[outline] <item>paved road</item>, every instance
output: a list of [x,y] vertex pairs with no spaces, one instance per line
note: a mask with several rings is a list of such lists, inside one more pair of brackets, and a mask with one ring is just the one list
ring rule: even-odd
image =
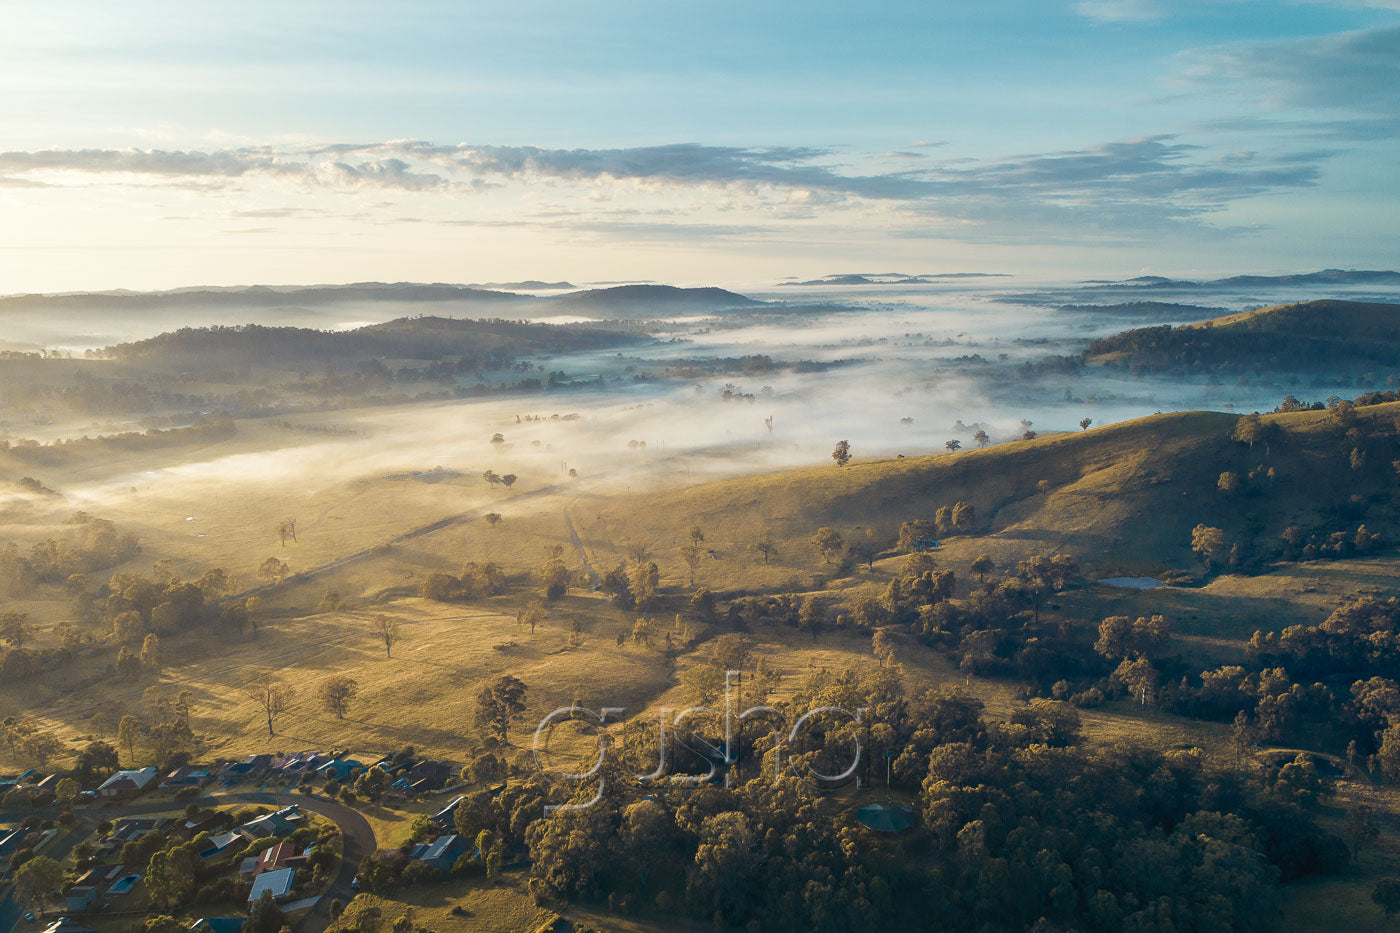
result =
[[[336,801],[318,796],[288,793],[252,793],[206,795],[194,801],[206,806],[264,805],[281,807],[296,803],[303,810],[316,813],[336,823],[342,834],[343,856],[338,874],[331,885],[298,925],[298,933],[322,933],[331,923],[330,906],[335,899],[347,904],[356,892],[350,886],[362,858],[376,849],[377,845],[372,827],[359,812]],[[82,810],[74,830],[50,844],[43,854],[60,861],[68,855],[78,843],[89,836],[100,822],[181,808],[181,803],[167,800],[112,808],[98,807]],[[0,902],[0,933],[10,933],[22,914],[7,892],[6,898]]]

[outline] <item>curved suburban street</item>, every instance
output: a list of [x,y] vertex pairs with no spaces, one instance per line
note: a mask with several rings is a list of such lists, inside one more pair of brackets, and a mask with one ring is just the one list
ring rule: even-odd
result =
[[[338,900],[345,904],[355,895],[352,882],[362,858],[376,849],[376,839],[371,825],[358,811],[332,799],[307,794],[250,792],[244,793],[204,795],[192,801],[206,807],[255,805],[282,807],[294,804],[306,811],[315,813],[336,823],[341,832],[343,851],[340,867],[332,883],[295,927],[299,933],[322,933],[331,923],[331,903]],[[178,809],[186,803],[166,800],[113,807],[89,807],[78,811],[78,822],[71,831],[60,837],[42,853],[60,862],[103,821],[145,815]],[[22,916],[22,908],[14,901],[12,887],[7,886],[0,902],[0,933],[10,933]],[[0,813],[0,818],[19,819],[31,814],[27,813]]]

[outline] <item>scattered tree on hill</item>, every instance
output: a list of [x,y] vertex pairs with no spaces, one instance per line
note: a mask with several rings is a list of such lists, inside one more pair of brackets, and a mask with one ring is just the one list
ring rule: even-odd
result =
[[1080,420],[1079,425],[1081,428],[1081,430],[1086,430],[1093,424],[1093,419],[1087,417]]
[[1036,556],[1018,563],[1015,573],[1016,584],[1033,600],[1035,624],[1039,625],[1039,613],[1043,597],[1052,592],[1057,592],[1065,588],[1078,571],[1072,556],[1065,554],[1057,554],[1049,557]]
[[399,640],[401,625],[400,621],[389,616],[380,614],[373,617],[370,623],[371,629],[375,636],[382,640],[386,649],[386,657],[391,658],[393,645]]
[[1112,661],[1133,658],[1156,658],[1169,641],[1170,630],[1164,616],[1154,614],[1151,618],[1141,617],[1133,620],[1126,616],[1114,616],[1104,619],[1098,630],[1098,639],[1094,646],[1095,651]]
[[976,520],[974,507],[966,501],[959,501],[953,507],[950,514],[950,527],[962,531],[972,531]]
[[476,722],[481,726],[500,744],[507,745],[509,721],[512,717],[524,711],[527,689],[524,683],[512,675],[504,675],[485,684],[479,689],[476,699]]
[[317,692],[324,710],[333,714],[339,719],[343,719],[359,692],[359,686],[357,680],[345,675],[335,675],[323,682]]
[[961,449],[961,442],[956,439],[951,439],[945,442],[945,449],[949,452],[955,452]]
[[839,531],[823,526],[813,536],[812,541],[814,546],[822,556],[825,563],[830,563],[833,558],[839,556],[844,545],[844,539]]
[[140,663],[143,668],[158,671],[161,665],[161,646],[159,636],[152,632],[146,636],[143,642],[140,657]]
[[511,473],[507,474],[504,474],[499,477],[499,482],[508,489],[511,488],[518,478],[516,474]]
[[764,563],[768,564],[772,555],[777,552],[777,546],[770,534],[766,533],[754,544],[754,549],[763,555]]
[[695,574],[701,561],[703,552],[699,546],[694,543],[685,543],[680,550],[681,556],[689,571],[689,580],[692,588],[695,584]]
[[1229,552],[1223,530],[1216,527],[1199,524],[1192,530],[1192,549],[1202,560],[1208,571],[1226,560]]
[[846,440],[841,440],[836,445],[831,455],[833,459],[838,467],[843,467],[849,463],[851,459],[851,451],[849,442]]
[[888,666],[893,664],[895,653],[895,641],[887,628],[882,627],[875,630],[872,635],[872,653],[880,662],[882,666]]
[[140,733],[140,721],[131,715],[124,715],[121,719],[117,729],[117,744],[126,747],[128,752],[128,762],[135,765],[135,758],[134,749],[136,741]]
[[825,626],[827,619],[827,607],[825,601],[810,595],[804,598],[799,608],[798,619],[798,626],[809,633],[814,643],[820,632]]
[[1240,480],[1238,474],[1230,471],[1226,471],[1219,474],[1217,485],[1217,489],[1221,492],[1227,494],[1233,494],[1239,491],[1240,487]]
[[502,516],[498,513],[492,512],[488,512],[484,517],[488,524],[493,528],[499,525],[502,520]]
[[562,559],[555,557],[548,561],[541,570],[540,576],[544,589],[544,597],[552,602],[561,598],[566,594],[569,580],[569,569]]
[[22,649],[30,634],[29,617],[27,613],[12,611],[7,611],[0,615],[0,638],[16,650]]
[[700,526],[698,525],[692,527],[689,533],[689,539],[692,544],[698,546],[705,541],[705,536]]
[[1021,436],[1021,440],[1031,440],[1035,439],[1039,436],[1036,431],[1028,429],[1023,432]]
[[995,569],[995,565],[991,557],[985,553],[979,555],[971,562],[970,567],[971,571],[977,574],[979,584],[984,582],[985,575]]
[[139,656],[126,645],[122,645],[118,651],[114,666],[117,675],[122,679],[131,680],[137,679],[140,675],[141,667]]
[[979,428],[973,435],[973,440],[977,443],[979,448],[985,448],[990,442],[990,438],[986,431]]
[[275,720],[289,708],[295,697],[295,689],[284,683],[272,671],[264,671],[257,674],[242,690],[265,715],[269,738],[275,735]]
[[546,611],[542,605],[536,603],[524,608],[517,614],[517,624],[525,624],[529,626],[530,632],[533,636],[538,624],[542,624],[546,617]]
[[627,544],[627,553],[630,560],[635,563],[641,563],[647,560],[650,554],[649,546],[646,542],[640,541],[632,541]]
[[259,575],[271,584],[278,585],[284,582],[290,572],[290,568],[286,563],[275,557],[269,557],[259,566]]
[[653,609],[659,597],[659,566],[654,562],[639,562],[633,565],[629,577],[630,594],[636,606],[644,611]]
[[296,527],[296,519],[289,518],[279,523],[276,530],[280,540],[281,546],[285,547],[287,540],[290,539],[295,543],[297,542]]

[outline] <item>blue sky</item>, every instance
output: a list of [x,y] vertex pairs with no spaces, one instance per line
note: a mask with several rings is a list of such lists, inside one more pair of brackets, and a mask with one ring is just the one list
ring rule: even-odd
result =
[[461,281],[544,278],[754,282],[875,265],[918,272],[987,268],[1037,276],[1266,271],[1399,265],[1400,0],[1316,2],[1110,0],[944,3],[335,3],[10,2],[0,9],[6,51],[0,65],[0,291],[391,279]]

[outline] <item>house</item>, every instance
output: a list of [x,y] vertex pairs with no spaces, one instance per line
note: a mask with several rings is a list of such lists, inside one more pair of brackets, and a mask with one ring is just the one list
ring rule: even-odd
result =
[[98,892],[95,887],[87,886],[73,886],[65,893],[65,910],[70,913],[81,913],[92,909],[96,904],[98,897]]
[[270,894],[275,901],[284,901],[290,896],[294,886],[297,870],[293,868],[285,868],[258,875],[254,880],[248,900],[251,909],[264,894]]
[[233,762],[226,765],[221,769],[219,775],[220,779],[231,782],[260,778],[267,774],[273,763],[273,756],[269,754],[248,755],[240,762]]
[[465,795],[459,795],[431,817],[430,821],[441,828],[446,829],[455,825],[455,815],[465,799]]
[[431,761],[423,760],[402,769],[390,789],[395,792],[408,796],[428,793],[443,788],[451,778],[453,773],[451,765],[444,761]]
[[188,933],[240,933],[246,921],[239,917],[212,917],[199,919],[190,927]]
[[294,804],[282,809],[255,819],[239,827],[236,831],[250,841],[261,838],[288,835],[303,825],[303,819],[298,805]]
[[259,875],[268,872],[290,867],[302,867],[306,861],[306,856],[298,852],[291,842],[283,841],[263,851],[258,858],[255,873]]
[[200,859],[210,859],[219,857],[229,850],[232,846],[249,841],[241,832],[233,830],[211,838],[212,847],[199,853]]
[[15,829],[7,834],[0,834],[0,866],[8,864],[10,858],[13,853],[23,847],[25,838],[30,834],[28,830]]
[[153,766],[140,769],[119,771],[107,779],[97,790],[99,797],[114,798],[134,795],[151,786],[160,773]]
[[61,779],[59,775],[55,773],[49,775],[34,783],[34,789],[41,791],[55,791]]
[[169,818],[127,818],[116,821],[109,838],[119,844],[133,841],[151,832],[162,831],[172,822]]
[[335,758],[322,764],[316,768],[316,774],[324,780],[334,780],[342,783],[353,777],[364,770],[364,765],[357,760]]
[[284,756],[273,763],[271,770],[276,774],[289,778],[298,779],[306,774],[313,773],[319,767],[332,759],[332,756],[319,752],[301,752],[295,754]]
[[240,881],[251,883],[254,877],[258,874],[259,856],[249,856],[241,860],[239,868]]
[[162,782],[161,786],[167,788],[179,788],[195,786],[202,786],[213,777],[213,773],[210,769],[187,766],[181,766],[168,774]]
[[445,876],[449,875],[457,859],[468,851],[469,846],[467,840],[459,835],[452,834],[442,836],[420,849],[415,849],[415,858],[438,869]]
[[226,812],[209,809],[200,811],[191,819],[186,819],[181,826],[181,830],[186,837],[192,839],[202,833],[219,834],[229,829],[233,821],[233,817]]
[[74,887],[80,887],[84,886],[96,888],[100,888],[106,879],[107,871],[107,867],[96,867],[88,870],[74,880]]

